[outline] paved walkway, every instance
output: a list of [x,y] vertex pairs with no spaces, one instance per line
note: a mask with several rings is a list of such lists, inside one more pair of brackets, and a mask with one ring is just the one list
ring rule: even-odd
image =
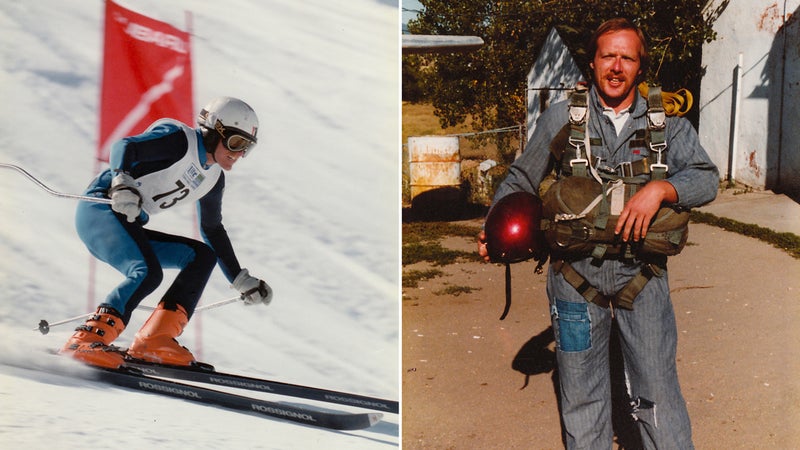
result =
[[800,205],[785,195],[775,194],[770,191],[759,191],[747,193],[738,193],[732,189],[721,192],[713,202],[697,210],[703,212],[749,224],[755,224],[779,232],[789,232],[800,236]]

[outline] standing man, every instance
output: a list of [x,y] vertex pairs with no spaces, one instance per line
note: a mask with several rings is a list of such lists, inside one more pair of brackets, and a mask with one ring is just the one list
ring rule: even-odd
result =
[[[568,448],[610,449],[612,445],[611,392],[609,357],[609,338],[613,317],[617,320],[633,415],[638,424],[646,448],[688,449],[693,447],[688,412],[679,386],[676,365],[677,330],[668,285],[666,257],[646,258],[635,252],[614,252],[613,244],[591,254],[559,253],[551,243],[551,261],[548,272],[547,291],[556,343],[560,386],[561,413]],[[648,127],[648,103],[635,89],[647,71],[648,53],[642,31],[626,19],[613,19],[601,24],[592,37],[589,49],[592,80],[585,106],[587,120],[585,127],[588,158],[570,161],[590,165],[583,175],[593,178],[599,170],[617,174],[615,179],[640,180],[633,195],[618,208],[616,225],[608,224],[617,236],[616,247],[635,249],[646,237],[652,220],[663,206],[685,211],[715,199],[719,180],[718,171],[700,144],[696,132],[686,119],[668,116],[663,134],[667,144],[666,151],[658,151],[658,164],[651,164],[656,157],[643,138]],[[509,174],[497,191],[494,202],[514,191],[525,191],[538,195],[540,183],[558,163],[559,168],[569,167],[551,154],[551,144],[570,119],[570,105],[565,101],[552,106],[541,117],[524,153],[509,169]],[[632,306],[618,301],[618,294],[642,274],[648,275],[634,293]],[[479,236],[479,253],[488,260],[484,233]],[[650,174],[660,170],[666,166],[666,175],[652,178]],[[567,161],[575,155],[564,154]]]
[[[108,169],[98,175],[86,190],[86,195],[111,199],[111,204],[80,202],[75,216],[78,235],[93,255],[121,272],[126,277],[106,298],[84,325],[80,326],[60,351],[81,361],[103,367],[116,368],[124,364],[125,353],[111,344],[126,327],[133,311],[143,299],[157,288],[163,279],[162,268],[175,268],[181,270],[152,314],[135,336],[127,354],[132,357],[154,362],[176,365],[190,365],[196,361],[191,352],[176,341],[191,317],[214,267],[218,263],[234,289],[240,292],[245,304],[270,303],[273,291],[264,281],[251,276],[247,270],[240,267],[223,224],[221,210],[225,179],[223,171],[230,171],[238,160],[248,154],[257,142],[258,119],[252,108],[243,101],[223,96],[208,104],[199,114],[197,129],[171,119],[162,119],[154,123],[141,135],[124,138],[113,145]],[[145,228],[151,215],[197,201],[200,226],[205,243]]]

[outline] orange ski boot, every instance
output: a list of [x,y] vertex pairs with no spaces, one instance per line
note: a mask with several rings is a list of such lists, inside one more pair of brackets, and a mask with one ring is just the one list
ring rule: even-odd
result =
[[73,358],[88,364],[106,368],[117,368],[123,365],[124,361],[123,353],[110,345],[125,328],[124,324],[118,312],[111,308],[99,307],[94,315],[88,318],[84,325],[78,327],[73,335],[66,343],[59,353]]
[[193,365],[195,358],[189,350],[179,344],[175,338],[181,335],[188,322],[188,316],[185,309],[178,304],[176,311],[166,309],[162,301],[136,334],[133,342],[127,352],[131,357],[157,363],[181,366]]

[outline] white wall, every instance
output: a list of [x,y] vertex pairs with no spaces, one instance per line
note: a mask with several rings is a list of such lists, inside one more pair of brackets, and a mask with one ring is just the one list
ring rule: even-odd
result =
[[[736,182],[762,189],[800,192],[800,128],[795,125],[798,115],[798,86],[800,66],[798,62],[798,7],[800,0],[732,0],[714,25],[718,39],[703,46],[703,64],[707,71],[702,80],[699,104],[700,109],[699,130],[701,141],[724,177],[730,173]],[[741,52],[742,58],[738,127],[732,127],[732,119],[736,110],[734,91],[737,64]],[[718,6],[722,0],[713,0],[712,6]]]
[[527,138],[529,139],[533,131],[535,122],[538,117],[549,104],[567,99],[568,95],[567,89],[573,88],[579,81],[583,81],[583,76],[577,65],[555,29],[552,28],[536,60],[528,74],[527,81],[528,90],[527,95]]

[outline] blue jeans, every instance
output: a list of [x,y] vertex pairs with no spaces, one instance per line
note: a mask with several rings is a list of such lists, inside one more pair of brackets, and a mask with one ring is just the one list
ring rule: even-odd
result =
[[123,321],[127,326],[133,311],[144,298],[155,290],[163,280],[163,268],[181,269],[179,274],[161,300],[167,309],[175,310],[176,305],[183,306],[190,318],[216,264],[216,253],[203,242],[146,229],[138,222],[128,223],[124,216],[114,213],[109,205],[85,202],[79,202],[76,214],[76,226],[79,237],[95,257],[116,269],[126,277],[106,298],[100,306],[111,307],[121,313]]
[[[678,381],[676,362],[677,332],[674,313],[670,297],[666,270],[662,276],[652,278],[635,299],[633,310],[613,309],[618,324],[620,344],[632,405],[631,413],[638,424],[644,448],[673,449],[693,449],[690,420]],[[611,388],[609,354],[609,343],[613,311],[588,302],[558,274],[551,269],[548,274],[547,289],[556,344],[560,387],[561,412],[568,449],[611,449],[613,437],[611,414]],[[639,271],[639,266],[618,261],[605,261],[600,267],[592,266],[590,258],[572,263],[573,268],[604,295],[614,295]]]

